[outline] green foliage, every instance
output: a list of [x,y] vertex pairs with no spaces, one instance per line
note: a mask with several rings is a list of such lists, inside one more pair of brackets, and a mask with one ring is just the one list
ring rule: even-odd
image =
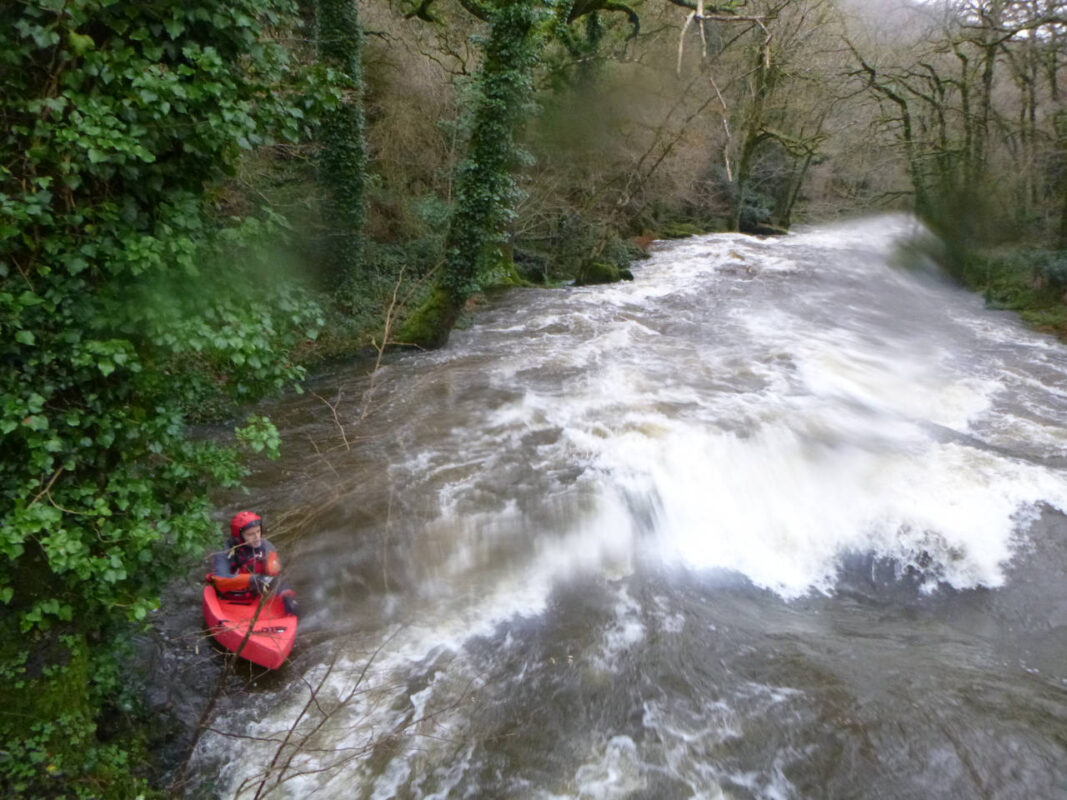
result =
[[[17,794],[32,793],[41,772],[50,777],[71,770],[86,772],[93,766],[86,763],[86,753],[96,733],[87,687],[90,681],[89,656],[84,637],[68,635],[47,637],[37,634],[25,638],[20,645],[15,645],[15,639],[6,639],[1,651],[4,657],[0,697],[5,713],[0,719],[0,729],[7,743],[0,753],[0,785]],[[8,636],[14,632],[9,620],[0,627]]]
[[[627,271],[631,262],[645,255],[636,245],[623,240],[613,228],[584,218],[576,213],[557,215],[550,229],[536,242],[532,242],[529,251],[523,251],[521,261],[538,263],[539,259],[531,253],[539,253],[547,263],[541,266],[542,278],[557,281],[575,280],[579,283],[604,283],[604,274],[614,274],[613,280],[619,280],[622,273]],[[611,272],[605,273],[603,267],[608,267]],[[594,274],[601,276],[594,280]]]
[[1030,251],[1027,255],[1032,268],[1039,281],[1050,288],[1067,291],[1067,251],[1057,250],[1053,251]]
[[281,442],[280,435],[276,427],[269,418],[259,415],[250,415],[244,427],[239,428],[235,431],[238,441],[256,453],[263,453],[272,458],[279,458]]
[[0,660],[3,664],[0,697],[5,713],[0,716],[0,732],[6,745],[0,752],[0,789],[5,797],[72,797],[96,800],[157,796],[135,772],[145,757],[143,741],[126,726],[110,726],[106,743],[98,739],[97,709],[110,702],[124,719],[132,719],[137,712],[133,693],[137,683],[118,660],[129,657],[128,649],[91,648],[82,634],[64,633],[11,636],[11,617],[0,622]]
[[765,195],[760,192],[750,189],[744,193],[739,212],[739,230],[743,232],[757,232],[761,227],[770,223],[772,218],[773,201]]
[[[296,290],[250,292],[256,277],[238,270],[201,274],[272,230],[272,224],[247,219],[222,230],[214,224],[205,188],[233,163],[242,147],[297,133],[291,108],[281,105],[272,83],[280,79],[284,56],[259,42],[257,12],[277,15],[285,5],[229,4],[223,12],[171,3],[146,4],[85,3],[52,11],[48,4],[23,6],[20,20],[3,28],[0,50],[21,69],[4,71],[3,116],[10,123],[2,144],[20,173],[6,169],[2,199],[6,224],[0,248],[3,381],[0,427],[5,443],[2,490],[10,512],[0,548],[11,561],[0,571],[5,587],[15,578],[11,566],[29,550],[45,557],[50,569],[104,605],[116,594],[142,595],[138,566],[157,546],[171,546],[204,522],[202,507],[183,507],[207,485],[236,479],[234,460],[183,440],[182,415],[207,367],[226,371],[212,376],[237,398],[248,399],[297,380],[300,371],[273,358],[280,346],[314,332],[315,310]],[[26,610],[44,607],[21,601]]]
[[586,15],[579,31],[566,22],[572,4],[561,4],[558,8],[553,33],[554,39],[562,46],[548,51],[544,60],[547,83],[555,93],[592,84],[601,61],[599,52],[605,35],[605,29],[599,13],[595,11]]
[[[310,297],[290,279],[267,270],[265,253],[284,231],[284,222],[268,214],[240,219],[228,214],[223,186],[244,151],[304,136],[307,118],[338,104],[338,95],[325,79],[293,77],[287,51],[264,33],[271,27],[291,24],[295,8],[286,0],[238,0],[225,4],[152,0],[145,2],[35,0],[0,9],[0,467],[0,618],[48,659],[61,632],[70,626],[95,642],[107,642],[125,622],[145,620],[175,560],[200,550],[215,533],[206,498],[208,488],[237,483],[243,472],[235,450],[186,438],[185,420],[210,396],[243,403],[297,382],[304,374],[286,355],[297,343],[316,335],[322,315]],[[94,706],[82,697],[72,718],[45,723],[46,705],[31,703],[39,719],[11,733],[6,750],[26,758],[0,765],[0,781],[46,781],[58,769],[72,781],[102,751],[80,748],[93,734]],[[243,431],[244,441],[255,450],[275,451],[278,433],[261,419]],[[61,741],[77,742],[84,761],[56,767],[54,758]],[[26,650],[5,653],[0,670],[27,668]],[[69,663],[55,668],[68,674],[69,692],[87,691]]]

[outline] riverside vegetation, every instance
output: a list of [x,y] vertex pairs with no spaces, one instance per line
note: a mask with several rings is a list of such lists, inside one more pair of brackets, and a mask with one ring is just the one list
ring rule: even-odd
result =
[[[29,0],[0,8],[0,435],[0,554],[0,784],[5,794],[44,797],[131,797],[152,794],[137,685],[122,673],[131,634],[149,621],[163,584],[216,538],[208,492],[241,482],[245,454],[276,452],[280,442],[270,420],[237,412],[267,394],[298,389],[309,365],[370,347],[443,345],[473,297],[496,286],[619,280],[652,239],[716,230],[777,233],[800,221],[884,208],[915,210],[943,237],[946,268],[998,306],[1018,309],[1033,324],[1067,336],[1067,113],[1060,84],[1067,51],[1062,2],[981,0],[920,4],[777,0],[696,4],[683,0],[433,0],[349,2],[334,0]],[[235,419],[230,442],[193,440],[187,426],[206,419]]]

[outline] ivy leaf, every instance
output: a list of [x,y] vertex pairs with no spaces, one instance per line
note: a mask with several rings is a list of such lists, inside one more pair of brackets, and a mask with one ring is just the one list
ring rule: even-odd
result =
[[68,43],[77,56],[81,57],[87,52],[95,47],[95,43],[91,36],[71,31],[68,35]]
[[23,420],[23,424],[36,432],[40,432],[49,429],[49,424],[48,419],[42,415],[34,414],[28,416]]
[[168,34],[172,40],[176,40],[184,31],[185,27],[184,23],[179,20],[172,19],[165,22],[164,26]]

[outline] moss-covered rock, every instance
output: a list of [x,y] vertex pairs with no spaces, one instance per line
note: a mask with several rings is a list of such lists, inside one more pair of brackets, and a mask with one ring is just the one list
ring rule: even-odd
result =
[[430,348],[442,347],[447,342],[449,334],[459,315],[459,310],[449,291],[444,286],[436,286],[425,299],[403,322],[392,342],[397,345]]
[[608,262],[596,261],[584,265],[575,281],[576,285],[591,285],[612,283],[622,280],[633,280],[633,274],[629,269],[621,268]]
[[660,232],[660,238],[667,239],[681,239],[701,234],[703,232],[699,226],[693,223],[685,222],[672,222],[663,226]]

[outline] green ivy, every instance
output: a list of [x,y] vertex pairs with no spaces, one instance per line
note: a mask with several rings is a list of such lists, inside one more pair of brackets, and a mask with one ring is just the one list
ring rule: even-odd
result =
[[[186,437],[186,423],[208,397],[246,403],[300,381],[304,374],[286,355],[299,343],[317,335],[323,313],[294,279],[270,269],[270,244],[285,235],[285,222],[265,211],[237,216],[224,187],[244,152],[306,137],[310,122],[341,103],[341,87],[327,76],[298,74],[275,32],[297,25],[296,6],[287,0],[28,0],[0,6],[0,604],[0,629],[24,636],[25,648],[1,653],[0,672],[10,676],[2,699],[33,686],[32,665],[54,651],[47,644],[71,627],[104,650],[122,625],[146,619],[173,564],[198,551],[215,535],[206,492],[239,482],[243,472],[237,449]],[[91,708],[68,725],[59,719],[22,726],[0,717],[7,752],[43,753],[19,768],[18,785],[54,778],[49,748],[91,729]],[[252,450],[277,452],[277,432],[266,420],[254,420],[240,435]],[[10,759],[0,762],[0,786],[11,786],[15,767]],[[62,768],[72,781],[76,768]]]

